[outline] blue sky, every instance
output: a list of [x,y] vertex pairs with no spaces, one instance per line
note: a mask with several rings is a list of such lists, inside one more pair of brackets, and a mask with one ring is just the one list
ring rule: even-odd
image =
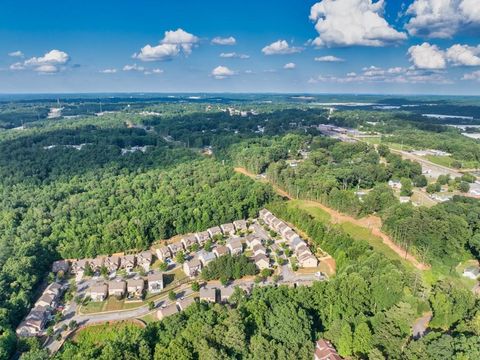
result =
[[66,0],[47,6],[45,2],[3,0],[0,15],[0,93],[103,92],[268,92],[480,94],[480,7],[477,0],[407,0],[335,0],[307,1],[301,0],[183,1],[78,1]]

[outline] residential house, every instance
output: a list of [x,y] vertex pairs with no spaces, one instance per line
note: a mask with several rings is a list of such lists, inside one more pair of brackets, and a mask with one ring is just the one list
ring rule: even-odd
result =
[[172,255],[171,254],[170,248],[167,246],[162,246],[164,247],[158,248],[156,250],[156,255],[159,260],[163,262],[165,262],[168,257],[169,259]]
[[392,189],[401,189],[402,187],[402,185],[400,181],[396,180],[390,180],[389,179],[388,184]]
[[60,296],[63,290],[63,286],[56,282],[52,283],[53,284],[48,285],[44,292],[44,294],[49,294],[54,296],[56,300]]
[[306,243],[298,237],[291,241],[289,245],[292,251],[297,251],[297,249],[303,246],[306,246]]
[[290,229],[286,231],[283,236],[286,240],[290,242],[290,243],[297,240],[301,240],[300,236],[293,231],[293,230]]
[[220,289],[220,301],[223,302],[227,302],[234,292],[234,286],[227,286]]
[[120,267],[123,269],[125,269],[129,274],[135,268],[136,264],[136,256],[134,255],[124,255],[121,259]]
[[51,294],[49,294],[43,293],[37,301],[36,300],[35,306],[39,306],[51,309],[55,308],[55,296]]
[[93,271],[95,272],[100,271],[100,270],[104,264],[105,258],[106,257],[98,257],[91,260],[90,265]]
[[300,267],[307,268],[314,268],[318,266],[318,261],[316,257],[310,253],[303,253],[302,255],[298,256],[298,263]]
[[35,306],[30,312],[25,319],[21,322],[16,331],[17,335],[25,337],[39,335],[44,329],[50,313],[49,309],[45,307],[39,306]]
[[87,259],[81,259],[74,261],[71,268],[71,272],[74,274],[82,273],[85,271],[86,265],[88,261]]
[[167,317],[175,314],[179,312],[178,308],[177,308],[176,304],[171,304],[162,308],[157,311],[157,316],[158,320],[161,320]]
[[94,301],[103,301],[107,298],[108,294],[108,286],[105,284],[99,284],[91,287],[89,291],[89,295],[93,302]]
[[222,224],[220,227],[224,235],[229,236],[234,236],[235,234],[235,228],[233,224],[234,223],[225,223],[227,224]]
[[64,274],[68,273],[68,272],[70,269],[70,262],[67,260],[57,260],[59,261],[54,261],[52,265],[52,272],[55,274],[61,272]]
[[314,360],[341,360],[342,358],[340,357],[335,349],[329,341],[323,339],[319,339],[316,343],[314,355]]
[[252,250],[254,256],[261,254],[265,256],[267,255],[267,253],[266,248],[262,245],[255,245]]
[[183,269],[186,275],[190,277],[195,277],[200,271],[202,266],[200,262],[197,258],[192,258],[191,260],[184,262],[183,267]]
[[212,252],[208,252],[204,250],[202,250],[197,253],[198,258],[204,268],[209,262],[210,262],[214,260],[216,257],[214,253]]
[[240,238],[232,238],[234,239],[230,239],[227,243],[227,247],[232,255],[233,256],[241,254],[243,251],[243,246]]
[[147,272],[151,269],[150,268],[152,261],[152,253],[149,249],[148,251],[144,251],[137,255],[137,264],[140,266]]
[[149,293],[157,293],[161,291],[164,288],[163,273],[153,273],[147,275],[148,289]]
[[277,218],[274,218],[272,221],[271,225],[270,225],[272,229],[273,229],[278,233],[279,231],[279,227],[280,229],[281,225],[283,222]]
[[296,250],[297,257],[298,256],[300,256],[304,254],[311,254],[311,252],[309,248],[305,245],[301,244]]
[[235,220],[233,223],[234,226],[236,231],[246,231],[248,228],[246,220],[242,220],[244,219],[240,220]]
[[184,311],[186,308],[195,303],[195,299],[192,297],[187,297],[177,301],[176,303],[180,311]]
[[266,224],[271,227],[274,225],[275,221],[279,220],[272,214],[270,213],[266,215],[264,219],[263,219]]
[[272,220],[274,219],[274,217],[272,213],[265,209],[261,209],[259,213],[259,218],[263,220],[267,225],[270,225]]
[[142,278],[138,279],[129,279],[127,282],[127,287],[128,297],[131,298],[129,297],[141,298],[143,295],[144,290],[145,286],[144,280],[145,279]]
[[262,243],[261,239],[257,236],[252,234],[253,235],[248,235],[245,240],[246,242],[246,244],[249,249],[253,249],[255,245],[262,245]]
[[199,296],[200,300],[201,300],[214,303],[217,301],[217,293],[216,288],[208,288],[202,287],[199,292]]
[[268,257],[263,254],[259,254],[253,257],[253,258],[256,265],[258,269],[262,270],[270,267],[270,262]]
[[464,269],[463,274],[464,277],[471,278],[469,279],[475,280],[479,277],[480,273],[480,268],[478,267],[471,266]]
[[170,248],[171,255],[172,257],[176,255],[179,252],[184,250],[183,245],[181,242],[175,242],[177,243],[172,243],[168,245],[169,250]]
[[104,264],[109,272],[113,272],[117,271],[120,265],[120,257],[115,255],[106,258]]
[[280,235],[285,236],[285,233],[288,231],[292,231],[292,229],[285,223],[281,221],[280,222],[277,227],[276,230]]
[[227,255],[229,254],[229,250],[226,246],[220,245],[219,245],[215,247],[213,251],[214,254],[217,258],[221,256]]
[[212,238],[217,235],[221,235],[222,233],[222,231],[220,227],[219,226],[215,226],[208,229],[207,230],[207,231],[211,238]]
[[195,235],[198,242],[201,246],[205,245],[205,244],[210,238],[209,232],[208,231],[205,231],[197,233]]
[[118,298],[122,298],[125,296],[126,292],[126,282],[122,280],[118,281],[109,281],[108,286],[109,296],[114,296]]
[[192,246],[195,244],[197,244],[197,239],[195,235],[189,235],[182,238],[181,242],[186,251],[187,250]]

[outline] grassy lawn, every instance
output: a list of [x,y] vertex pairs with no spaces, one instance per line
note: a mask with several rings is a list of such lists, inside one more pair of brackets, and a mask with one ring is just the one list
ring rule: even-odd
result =
[[[373,235],[369,229],[356,225],[350,222],[345,222],[337,225],[356,240],[365,240],[376,250],[388,258],[394,260],[400,260],[404,265],[410,269],[413,269],[412,265],[407,261],[397,255],[394,251],[384,244],[381,238]],[[300,200],[294,200],[289,202],[289,206],[296,207],[304,210],[324,224],[331,221],[331,216],[327,212],[311,203]]]
[[141,326],[135,322],[127,321],[120,321],[122,322],[106,323],[98,325],[89,326],[78,331],[72,340],[77,341],[84,343],[93,344],[101,344],[109,340],[112,340],[116,335],[119,329],[128,327],[135,328],[140,328]]
[[144,316],[138,318],[143,321],[147,324],[151,323],[152,322],[158,321],[157,317],[155,316],[155,312],[144,315]]
[[106,305],[103,311],[115,311],[124,309],[124,300],[119,300],[115,297],[114,296],[110,296],[106,302]]
[[[440,156],[428,155],[424,157],[433,163],[443,166],[447,167],[452,168],[452,162],[456,160],[449,156]],[[462,163],[462,167],[466,169],[471,169],[478,168],[480,165],[478,162],[474,161],[459,161]]]
[[88,305],[83,305],[80,310],[81,310],[81,313],[86,314],[95,313],[104,311],[104,308],[106,304],[106,302],[94,302],[92,301],[87,304]]

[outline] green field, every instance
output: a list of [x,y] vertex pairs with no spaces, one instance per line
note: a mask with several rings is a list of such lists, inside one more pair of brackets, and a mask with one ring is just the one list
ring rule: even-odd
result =
[[126,328],[137,329],[141,327],[140,323],[129,321],[120,321],[122,322],[107,323],[109,322],[99,325],[95,325],[86,327],[80,330],[74,335],[73,340],[77,342],[87,343],[92,344],[101,344],[107,341],[114,339],[119,329]]

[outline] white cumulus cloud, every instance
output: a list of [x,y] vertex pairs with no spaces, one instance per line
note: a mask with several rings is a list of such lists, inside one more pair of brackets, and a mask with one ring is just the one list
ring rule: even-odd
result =
[[133,55],[133,57],[143,61],[161,61],[170,59],[178,55],[182,52],[186,55],[189,55],[192,51],[192,49],[199,41],[198,37],[185,31],[182,29],[178,29],[174,31],[166,31],[162,40],[161,40],[159,45],[153,46],[148,44],[141,48],[140,52]]
[[7,54],[11,57],[16,57],[23,58],[24,56],[23,52],[19,50],[16,51],[14,51]]
[[296,68],[296,64],[292,62],[285,64],[283,68],[289,70],[295,69]]
[[139,66],[136,64],[132,64],[134,65],[126,65],[123,67],[123,71],[136,71],[141,72],[145,71],[145,68],[143,66]]
[[321,47],[362,45],[363,46],[383,46],[389,43],[395,42],[406,39],[406,34],[398,31],[391,26],[383,17],[384,11],[384,0],[380,0],[376,2],[369,0],[323,0],[311,6],[310,19],[315,22],[315,28],[318,33],[318,37],[313,40],[312,44]]
[[416,68],[421,69],[430,69],[428,70],[442,69],[446,68],[446,60],[445,53],[436,46],[426,42],[420,45],[411,46],[408,50],[408,55],[410,56],[410,60]]
[[262,50],[262,52],[266,55],[276,55],[291,54],[300,52],[304,49],[297,47],[290,46],[286,40],[279,40],[277,41],[272,43],[272,44],[265,46]]
[[117,69],[113,68],[106,68],[108,69],[101,70],[100,73],[108,74],[112,74],[117,73]]
[[344,60],[344,59],[334,56],[329,55],[327,56],[317,57],[316,56],[314,60],[318,62],[343,62]]
[[228,77],[230,77],[236,74],[234,71],[225,66],[218,66],[212,70],[211,75],[216,79],[224,79]]
[[217,45],[235,45],[236,43],[236,39],[232,36],[228,37],[216,37],[212,39],[211,43]]
[[480,46],[474,47],[466,45],[456,44],[447,49],[446,54],[447,59],[455,65],[458,66],[480,66]]
[[249,55],[236,53],[237,52],[231,52],[227,53],[222,53],[221,52],[220,57],[225,58],[232,58],[245,59],[249,59],[250,57]]
[[464,77],[463,75],[462,80],[473,80],[480,81],[480,69],[479,71],[475,71],[471,73],[464,74]]
[[22,62],[18,62],[10,65],[10,70],[21,70],[30,69],[40,73],[52,74],[60,71],[70,60],[70,56],[65,52],[58,50],[54,49],[46,53],[42,56],[38,57],[33,57]]
[[416,0],[407,8],[407,14],[412,16],[406,26],[410,35],[434,38],[450,38],[464,27],[480,24],[480,4],[478,0]]

